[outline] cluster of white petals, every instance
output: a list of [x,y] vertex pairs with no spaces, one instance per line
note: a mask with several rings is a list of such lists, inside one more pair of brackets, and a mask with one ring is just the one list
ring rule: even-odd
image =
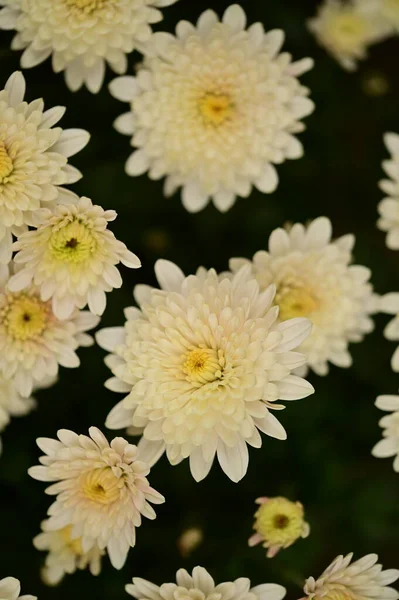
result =
[[105,425],[112,429],[134,426],[136,432],[144,432],[139,445],[151,463],[165,451],[169,460],[174,466],[189,456],[191,472],[196,480],[202,480],[208,473],[216,455],[223,470],[234,481],[238,481],[245,475],[248,465],[248,444],[259,449],[262,443],[259,430],[278,439],[286,439],[285,430],[269,410],[284,407],[275,403],[278,399],[295,400],[313,393],[313,387],[303,379],[292,374],[292,370],[304,364],[305,356],[292,351],[309,335],[311,324],[307,319],[293,319],[276,325],[278,309],[272,306],[275,289],[273,285],[261,292],[248,267],[244,267],[232,278],[218,274],[213,270],[200,269],[197,274],[186,277],[179,267],[168,261],[160,260],[155,264],[155,271],[161,290],[142,285],[136,286],[134,294],[140,308],[126,308],[125,315],[127,320],[124,327],[106,328],[97,333],[97,343],[112,353],[105,361],[115,376],[105,383],[109,389],[128,394],[109,414]]
[[[0,432],[3,431],[10,421],[11,417],[18,416],[23,416],[29,413],[36,405],[34,398],[25,398],[20,395],[12,381],[13,380],[6,379],[2,376],[0,376]],[[2,450],[2,442],[0,437],[0,454]]]
[[125,244],[115,238],[114,234],[107,229],[108,223],[116,218],[116,212],[112,210],[104,211],[99,205],[93,205],[90,199],[84,197],[75,203],[58,205],[52,210],[42,211],[43,215],[36,229],[22,234],[13,246],[17,253],[13,260],[20,267],[7,284],[10,291],[19,292],[33,285],[40,291],[41,300],[46,302],[51,300],[52,310],[58,319],[68,319],[76,308],[82,309],[87,303],[91,312],[96,315],[102,315],[106,306],[106,293],[122,286],[122,278],[115,265],[121,262],[130,268],[139,268],[141,264],[138,258],[126,248]]
[[53,314],[51,302],[41,300],[38,288],[30,287],[21,292],[13,293],[6,288],[11,274],[8,266],[0,265],[0,377],[12,382],[17,392],[25,397],[29,397],[35,387],[47,386],[50,379],[56,379],[59,366],[70,368],[78,368],[80,361],[76,353],[79,346],[91,346],[94,340],[86,332],[98,324],[99,318],[87,311],[74,311],[68,319],[61,321]]
[[262,290],[266,290],[273,283],[276,287],[275,303],[279,306],[279,318],[281,322],[296,317],[308,317],[313,325],[311,334],[299,348],[306,355],[307,365],[319,375],[326,375],[329,369],[328,362],[340,367],[348,367],[353,363],[348,348],[349,342],[358,342],[373,329],[373,322],[369,316],[377,310],[377,300],[369,280],[371,274],[369,269],[363,266],[352,264],[352,250],[355,239],[353,235],[346,235],[332,241],[332,225],[328,218],[320,217],[311,222],[307,227],[297,223],[287,230],[280,228],[273,231],[269,239],[268,251],[262,250],[256,253],[251,261],[242,258],[230,260],[230,267],[234,273],[245,265],[249,265]]
[[251,581],[247,578],[240,578],[232,582],[226,582],[216,585],[210,574],[202,567],[197,566],[193,570],[191,575],[184,569],[179,569],[176,574],[176,583],[165,583],[159,586],[141,578],[133,577],[133,583],[126,586],[127,593],[138,600],[175,600],[179,598],[189,600],[282,600],[286,593],[285,587],[275,584],[262,584],[251,588]]
[[353,552],[345,556],[338,556],[316,581],[312,576],[306,580],[304,588],[307,600],[337,600],[341,599],[348,600],[397,600],[399,593],[394,589],[388,586],[399,578],[399,570],[391,569],[383,571],[381,564],[376,564],[379,557],[375,554],[370,554],[352,563]]
[[41,63],[51,56],[53,69],[56,73],[64,71],[67,85],[75,92],[84,84],[91,92],[98,93],[104,80],[106,63],[118,74],[125,73],[127,66],[127,54],[140,47],[151,38],[151,24],[160,22],[163,16],[159,8],[173,4],[178,0],[0,0],[0,29],[13,30],[17,31],[12,43],[13,50],[24,50],[21,60],[21,67],[26,68],[33,67]]
[[383,168],[389,179],[382,179],[379,184],[380,188],[387,196],[379,203],[378,208],[380,216],[377,225],[380,230],[387,232],[386,241],[387,247],[393,250],[399,250],[399,135],[395,133],[386,133],[384,136],[384,142],[391,155],[390,160],[384,160],[382,164]]
[[54,127],[64,114],[65,108],[58,106],[45,111],[43,100],[39,99],[30,103],[24,102],[25,88],[25,81],[22,73],[16,72],[8,80],[4,89],[0,93],[0,263],[10,262],[12,251],[12,235],[16,236],[26,231],[28,226],[35,226],[42,207],[52,208],[56,202],[70,199],[73,194],[61,186],[75,182],[81,178],[81,173],[75,168],[68,164],[68,158],[81,150],[88,143],[90,135],[85,131],[78,129],[63,130],[59,127]]
[[83,551],[81,540],[72,538],[72,526],[67,526],[57,531],[53,531],[47,527],[47,521],[42,522],[42,532],[34,538],[33,543],[38,550],[47,551],[48,553],[45,560],[45,565],[42,571],[42,579],[48,585],[56,585],[62,580],[65,575],[74,573],[77,569],[82,570],[88,567],[92,575],[98,575],[101,570],[101,559],[106,552],[95,545],[91,548],[87,552]]
[[388,34],[386,26],[381,20],[370,17],[368,11],[362,9],[363,0],[357,2],[353,0],[325,0],[319,6],[316,16],[308,21],[308,27],[315,36],[319,44],[325,48],[339,63],[342,67],[349,71],[357,69],[357,62],[366,58],[369,45],[382,41]]
[[42,465],[29,468],[29,474],[38,481],[53,482],[45,492],[58,497],[48,510],[49,518],[46,523],[46,531],[58,531],[70,526],[69,536],[71,540],[79,541],[83,553],[107,549],[112,565],[119,570],[124,565],[130,548],[136,544],[136,528],[141,525],[142,516],[151,519],[155,518],[155,512],[150,503],[159,504],[164,502],[164,497],[151,487],[146,477],[150,471],[149,467],[139,456],[137,447],[130,444],[122,438],[114,438],[110,445],[102,433],[93,426],[89,431],[90,437],[67,430],[58,431],[58,440],[39,438],[36,442],[45,455],[39,459]]
[[[384,334],[385,338],[391,341],[399,341],[399,292],[391,292],[380,297],[379,302],[379,308],[380,312],[391,315],[394,315],[393,319],[387,324],[384,330]],[[394,372],[399,372],[399,346],[396,347],[391,359],[391,366]]]
[[383,439],[381,440],[373,447],[372,452],[373,456],[380,458],[395,457],[393,465],[394,471],[399,472],[399,395],[382,395],[377,397],[375,404],[380,410],[392,413],[381,418],[379,424],[383,430]]
[[111,93],[120,100],[130,103],[130,111],[117,119],[115,126],[120,133],[132,136],[132,145],[137,148],[126,163],[127,174],[134,176],[148,172],[151,179],[166,178],[165,193],[168,197],[181,187],[183,204],[191,213],[203,209],[211,199],[219,210],[226,211],[233,205],[237,196],[248,197],[253,185],[266,194],[276,190],[278,178],[274,164],[303,156],[303,147],[295,136],[305,128],[299,120],[313,112],[314,104],[308,97],[309,90],[299,83],[298,76],[310,69],[314,62],[309,58],[291,63],[291,55],[279,52],[284,40],[284,31],[275,30],[265,33],[262,23],[255,23],[246,29],[246,14],[240,6],[232,5],[225,11],[221,22],[213,10],[204,11],[195,26],[186,21],[178,23],[175,36],[162,32],[154,34],[147,46],[145,59],[136,77],[120,77],[111,82]]
[[35,596],[30,595],[26,595],[20,596],[20,588],[21,590],[20,582],[16,579],[12,577],[7,577],[0,580],[0,600],[38,600]]

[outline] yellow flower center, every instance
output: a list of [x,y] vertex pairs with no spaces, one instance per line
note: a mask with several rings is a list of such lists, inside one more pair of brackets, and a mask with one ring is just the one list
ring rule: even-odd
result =
[[105,4],[109,4],[109,0],[66,0],[67,6],[73,10],[75,9],[82,13],[89,14],[101,9],[107,5]]
[[190,351],[188,355],[183,356],[184,363],[183,366],[183,372],[186,374],[189,381],[203,384],[211,382],[222,378],[222,374],[225,363],[224,354],[222,350],[205,349],[200,348]]
[[3,142],[0,141],[0,183],[7,183],[7,180],[13,170],[13,163],[11,159]]
[[207,93],[200,101],[199,108],[200,112],[206,123],[217,126],[221,124],[232,116],[234,106],[229,96],[223,94]]
[[350,51],[360,43],[363,43],[367,37],[369,32],[369,26],[366,20],[360,15],[354,12],[344,12],[336,16],[332,24],[332,34],[336,39],[337,43],[343,50]]
[[106,467],[92,470],[83,475],[81,482],[81,490],[84,497],[95,503],[105,505],[112,504],[120,498],[120,492],[122,480],[115,476],[110,468]]
[[41,336],[47,325],[50,314],[50,310],[48,304],[41,301],[38,297],[25,294],[9,294],[6,306],[0,311],[0,320],[6,328],[8,334],[15,340],[24,341],[36,339]]
[[54,231],[51,236],[49,241],[51,254],[54,259],[61,262],[68,263],[82,264],[91,258],[97,248],[97,241],[95,236],[90,228],[78,220],[75,220]]
[[60,534],[64,542],[75,555],[79,556],[83,555],[83,550],[81,542],[81,538],[72,539],[71,534],[72,530],[72,526],[68,526],[60,530]]
[[269,545],[289,545],[301,536],[304,524],[303,513],[303,509],[301,505],[290,501],[285,498],[277,497],[268,500],[263,504],[259,508],[255,515],[255,523],[254,528],[264,539]]
[[295,286],[289,285],[283,285],[278,288],[275,299],[276,304],[278,305],[280,309],[279,316],[280,320],[284,321],[291,318],[300,317],[305,317],[311,314],[317,309],[319,304],[318,301],[310,291],[304,287]]
[[330,589],[324,596],[323,594],[323,600],[353,600],[355,599],[355,595],[347,588],[343,586],[342,587]]

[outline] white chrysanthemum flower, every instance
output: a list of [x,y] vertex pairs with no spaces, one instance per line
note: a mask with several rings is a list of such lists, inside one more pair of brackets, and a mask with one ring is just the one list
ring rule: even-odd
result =
[[151,24],[161,22],[163,15],[159,8],[174,4],[176,0],[0,0],[0,29],[15,29],[17,33],[12,42],[12,50],[24,50],[21,60],[21,67],[26,68],[33,67],[41,63],[51,56],[53,70],[57,73],[65,70],[65,79],[69,88],[74,92],[84,85],[93,93],[98,93],[104,80],[106,64],[116,73],[121,74],[125,72],[127,67],[127,54],[140,47],[151,38]]
[[269,238],[268,251],[258,251],[251,261],[242,258],[230,260],[230,267],[234,273],[245,264],[249,264],[255,277],[263,290],[273,283],[277,289],[275,301],[279,308],[279,318],[281,322],[296,317],[306,317],[310,319],[313,326],[311,334],[299,348],[307,357],[307,365],[320,375],[326,375],[328,371],[328,362],[340,367],[350,367],[352,360],[348,348],[349,342],[361,341],[365,335],[373,329],[373,322],[369,316],[376,311],[376,298],[369,280],[371,274],[369,269],[363,266],[351,264],[354,235],[347,235],[331,242],[332,230],[331,222],[325,216],[316,219],[306,227],[301,224],[295,224],[290,230],[276,229]]
[[178,570],[176,574],[176,583],[166,583],[159,586],[140,578],[133,578],[133,583],[126,585],[126,592],[138,600],[171,600],[175,599],[194,600],[282,600],[286,594],[285,588],[276,584],[262,584],[251,588],[251,581],[247,578],[240,578],[232,582],[226,582],[216,585],[213,579],[206,569],[198,566],[193,569],[191,576],[185,569]]
[[219,210],[226,211],[233,205],[237,196],[248,197],[253,186],[266,193],[274,192],[279,181],[274,164],[301,157],[303,149],[295,134],[305,129],[300,120],[314,110],[313,102],[307,98],[309,91],[299,83],[297,77],[311,68],[314,62],[308,58],[292,63],[289,53],[278,54],[285,38],[281,29],[265,33],[262,23],[255,23],[246,30],[246,16],[241,6],[233,5],[226,10],[221,23],[213,10],[204,11],[195,26],[183,20],[176,27],[176,36],[164,33],[155,33],[146,50],[146,58],[136,77],[119,77],[111,83],[111,93],[120,100],[131,103],[131,111],[118,118],[114,125],[120,133],[132,135],[132,143],[137,149],[130,157],[126,165],[127,174],[134,176],[148,171],[153,180],[166,176],[165,193],[168,197],[181,187],[184,207],[191,212],[202,210],[211,199]]
[[376,563],[378,559],[377,554],[369,554],[351,564],[353,553],[338,556],[316,581],[312,576],[306,580],[304,588],[306,596],[304,600],[395,600],[399,597],[397,590],[387,586],[399,578],[399,570],[393,569],[382,571],[382,566]]
[[[386,314],[394,315],[394,318],[385,326],[384,333],[385,338],[391,341],[399,341],[399,292],[391,292],[380,297],[379,302],[379,311]],[[391,361],[391,366],[394,372],[399,372],[399,345],[393,355]]]
[[0,600],[37,600],[37,597],[30,595],[26,595],[20,596],[20,588],[21,590],[20,582],[16,579],[12,577],[8,577],[0,580]]
[[387,233],[386,240],[387,247],[393,250],[399,250],[399,135],[395,133],[386,133],[384,136],[384,141],[391,154],[390,160],[384,160],[382,164],[383,168],[390,179],[384,179],[379,182],[380,189],[389,196],[381,201],[378,206],[380,217],[377,224],[378,228]]
[[81,364],[75,350],[80,346],[90,346],[93,342],[92,337],[84,333],[98,325],[99,318],[87,311],[74,311],[68,320],[62,321],[56,318],[51,307],[51,302],[42,300],[37,289],[33,287],[17,293],[8,292],[7,287],[10,275],[8,267],[0,265],[0,377],[13,382],[18,393],[25,397],[30,396],[34,387],[41,387],[57,375],[59,366],[74,368]]
[[381,410],[393,413],[380,419],[379,424],[384,430],[383,433],[383,439],[376,444],[372,450],[372,455],[379,458],[395,457],[393,467],[396,472],[399,472],[399,395],[382,395],[377,397],[375,405]]
[[297,541],[300,537],[304,538],[308,537],[310,530],[309,524],[305,521],[303,505],[299,502],[293,502],[284,497],[260,497],[255,502],[260,505],[255,514],[255,520],[253,528],[255,532],[248,540],[249,547],[262,543],[263,548],[267,548],[267,557],[272,558],[282,549],[288,548]]
[[250,276],[249,268],[244,268],[232,279],[201,268],[197,275],[185,276],[178,266],[160,259],[156,264],[155,271],[161,290],[141,285],[135,287],[135,298],[141,308],[126,308],[126,326],[102,329],[97,335],[98,344],[112,353],[105,361],[115,376],[105,384],[110,390],[129,393],[109,414],[105,425],[112,429],[133,426],[135,431],[143,431],[143,438],[139,444],[149,462],[153,462],[165,451],[173,466],[189,456],[191,472],[198,482],[208,474],[216,454],[223,470],[234,481],[238,481],[245,475],[248,465],[248,444],[258,448],[262,443],[259,430],[278,439],[286,439],[285,430],[268,409],[284,407],[273,404],[277,399],[292,400],[306,397],[315,391],[308,382],[290,373],[304,362],[304,356],[292,351],[309,335],[311,324],[307,319],[293,319],[276,326],[277,308],[271,307],[275,290],[273,286],[261,293],[257,282]]
[[52,301],[52,310],[58,319],[68,319],[76,308],[82,309],[87,304],[93,314],[102,315],[106,306],[106,292],[122,287],[122,279],[116,265],[120,262],[131,268],[139,268],[141,264],[137,256],[130,252],[122,242],[116,239],[113,233],[107,229],[108,223],[116,218],[116,212],[112,210],[104,211],[99,205],[93,205],[90,199],[83,197],[75,204],[59,205],[52,211],[43,211],[43,216],[36,230],[23,233],[12,247],[19,252],[13,259],[22,267],[9,281],[8,290],[18,292],[32,285],[39,288],[42,301]]
[[333,0],[325,0],[318,8],[317,16],[308,21],[309,30],[314,34],[319,44],[325,48],[339,63],[342,67],[349,71],[357,69],[357,61],[367,58],[367,50],[370,45],[379,42],[387,36],[386,26],[379,20],[373,19],[368,16],[367,12],[363,12],[357,4],[351,1]]
[[399,33],[399,0],[355,0],[355,1],[359,8],[361,10],[366,14],[370,20],[379,21],[386,27],[388,35],[390,34]]
[[38,550],[47,551],[48,553],[45,560],[45,565],[42,571],[42,579],[48,585],[57,585],[63,578],[67,574],[72,574],[78,569],[82,570],[88,568],[92,575],[98,575],[101,570],[101,561],[105,551],[94,545],[89,551],[84,552],[80,538],[72,538],[72,526],[70,525],[56,531],[49,530],[47,526],[47,521],[42,522],[42,532],[34,538],[33,543]]
[[104,435],[97,428],[93,427],[89,431],[90,437],[65,430],[58,431],[58,437],[60,441],[46,438],[39,438],[36,442],[45,455],[39,459],[42,465],[33,467],[28,471],[32,477],[41,481],[56,482],[47,489],[45,493],[58,496],[48,511],[49,517],[46,526],[47,531],[55,531],[71,526],[70,534],[71,540],[80,540],[83,553],[88,553],[94,548],[107,549],[112,565],[118,569],[122,568],[128,554],[129,548],[134,546],[136,541],[136,528],[141,525],[142,516],[153,520],[156,516],[155,512],[149,503],[159,504],[164,502],[164,497],[151,487],[146,477],[151,469],[141,459],[136,446],[130,444],[122,438],[114,438],[110,445]]
[[[0,432],[3,431],[10,421],[11,417],[18,416],[23,416],[29,413],[36,405],[34,398],[23,398],[18,392],[12,380],[6,379],[2,376],[0,376]],[[0,455],[2,450],[2,442],[0,437]]]
[[3,91],[0,92],[0,262],[7,263],[11,260],[12,234],[16,236],[27,230],[27,226],[36,226],[36,216],[41,214],[40,208],[53,206],[55,202],[73,197],[73,193],[59,186],[76,182],[81,178],[81,172],[68,164],[68,158],[86,146],[90,136],[86,131],[78,129],[63,130],[59,127],[54,128],[65,112],[65,108],[57,107],[44,111],[44,102],[40,98],[30,103],[24,102],[25,88],[25,81],[22,73],[16,72],[8,80]]

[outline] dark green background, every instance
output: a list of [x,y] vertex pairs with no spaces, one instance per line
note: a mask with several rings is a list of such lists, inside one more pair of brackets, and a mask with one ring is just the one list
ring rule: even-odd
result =
[[[69,428],[85,434],[90,424],[102,427],[108,411],[121,398],[102,386],[109,373],[103,362],[104,352],[96,347],[80,351],[82,365],[77,371],[62,369],[59,384],[39,395],[39,409],[24,419],[15,419],[4,433],[4,452],[0,460],[0,576],[14,575],[23,581],[23,592],[37,594],[41,600],[91,597],[116,600],[127,598],[123,586],[135,575],[160,583],[174,580],[175,571],[182,566],[190,569],[198,563],[208,568],[218,582],[248,575],[255,584],[273,581],[287,586],[290,599],[299,598],[304,577],[319,574],[337,554],[355,551],[357,556],[376,551],[386,567],[397,567],[399,525],[398,480],[390,459],[376,460],[369,453],[381,434],[376,421],[383,415],[373,406],[377,393],[396,393],[398,383],[388,364],[395,347],[381,336],[387,317],[379,316],[376,331],[361,344],[351,346],[355,364],[349,371],[332,367],[329,377],[309,376],[317,391],[312,397],[291,404],[281,417],[288,432],[288,441],[281,442],[265,437],[262,449],[252,450],[248,475],[238,484],[231,483],[216,464],[205,481],[197,485],[190,475],[187,461],[174,468],[163,458],[152,470],[151,483],[166,496],[167,502],[158,508],[158,520],[144,523],[138,532],[138,541],[121,573],[112,569],[107,558],[98,579],[79,571],[54,589],[41,585],[39,572],[44,556],[30,544],[50,503],[42,484],[28,478],[27,467],[37,463],[39,452],[35,445],[36,436],[55,436],[58,428]],[[110,295],[103,325],[123,324],[122,308],[132,303],[132,286],[139,282],[154,283],[153,264],[161,256],[177,262],[188,274],[201,265],[225,270],[229,256],[249,256],[266,246],[270,231],[288,221],[304,221],[324,214],[332,219],[336,236],[349,232],[356,233],[356,261],[372,268],[376,290],[381,293],[399,289],[398,254],[385,248],[384,234],[376,229],[376,206],[382,195],[376,184],[382,173],[380,163],[386,155],[381,136],[386,131],[399,131],[398,39],[392,39],[372,49],[370,57],[354,75],[344,72],[316,43],[305,27],[305,20],[315,14],[315,0],[243,1],[250,22],[262,21],[267,29],[282,27],[287,33],[285,48],[297,58],[315,57],[316,68],[301,80],[311,88],[317,111],[305,120],[309,128],[302,136],[306,157],[277,167],[282,181],[273,196],[253,192],[249,199],[240,199],[227,214],[220,214],[212,205],[198,215],[187,214],[177,197],[164,199],[161,182],[152,182],[145,176],[133,179],[124,174],[124,163],[130,151],[129,140],[113,131],[112,122],[127,107],[109,96],[106,85],[96,97],[83,90],[75,94],[68,91],[61,76],[52,74],[49,63],[27,72],[28,100],[43,96],[48,107],[64,103],[68,109],[61,125],[86,128],[93,135],[89,146],[71,161],[85,174],[75,189],[104,207],[118,210],[119,218],[112,226],[114,233],[142,258],[143,268],[137,272],[123,268],[124,288]],[[268,561],[261,546],[250,550],[246,541],[251,533],[254,499],[260,495],[284,495],[304,502],[312,536]],[[165,20],[158,28],[170,31],[180,19],[194,20],[209,6],[220,12],[230,4],[227,0],[183,0],[164,10]],[[202,526],[205,542],[189,559],[181,558],[175,541],[186,526]],[[1,85],[18,66],[19,54],[9,50],[12,33],[0,32]],[[384,96],[372,97],[364,92],[365,81],[377,73],[386,77],[390,89]],[[131,57],[131,71],[139,56]]]

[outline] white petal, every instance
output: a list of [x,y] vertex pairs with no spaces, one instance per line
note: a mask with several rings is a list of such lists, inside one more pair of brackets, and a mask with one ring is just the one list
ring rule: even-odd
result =
[[176,265],[170,261],[159,259],[155,265],[155,273],[156,277],[161,289],[168,291],[180,291],[183,282],[185,278],[183,271]]
[[250,589],[250,593],[255,594],[259,600],[281,600],[285,597],[286,593],[286,589],[282,586],[277,584],[261,584]]
[[63,131],[58,142],[50,149],[54,152],[58,152],[67,158],[76,154],[84,148],[88,143],[90,139],[90,134],[86,131],[82,129],[68,129]]
[[270,193],[274,192],[278,185],[278,175],[275,167],[269,163],[265,165],[262,175],[256,179],[254,183],[258,190],[264,193]]
[[246,15],[243,9],[237,3],[228,7],[223,16],[223,22],[229,25],[234,32],[238,32],[243,30],[246,26]]
[[388,437],[390,438],[385,438],[381,440],[376,444],[372,450],[372,455],[379,458],[384,458],[393,456],[399,452],[398,442],[394,437]]
[[220,439],[217,450],[217,455],[220,465],[223,470],[232,481],[237,482],[243,478],[247,471],[249,459],[247,445],[244,440],[240,440],[235,446],[231,447],[226,446]]
[[23,101],[26,89],[26,85],[25,80],[23,74],[19,71],[15,71],[10,77],[7,81],[4,88],[8,93],[8,101],[11,106],[16,106]]
[[115,79],[111,82],[109,87],[111,95],[117,99],[124,102],[130,102],[134,97],[140,90],[136,78],[131,76],[123,76]]
[[202,450],[199,446],[192,451],[189,458],[190,464],[190,469],[194,480],[198,482],[204,479],[208,474],[210,470],[213,463],[213,459],[209,462],[205,461],[203,457]]
[[381,395],[377,397],[375,404],[379,409],[389,411],[399,411],[399,396],[395,395]]
[[150,163],[147,155],[144,150],[138,150],[132,153],[126,163],[125,168],[126,173],[130,176],[138,176],[143,174],[150,168]]
[[104,328],[100,330],[95,334],[95,338],[98,345],[102,348],[108,351],[113,352],[116,347],[120,345],[124,344],[125,340],[126,332],[124,327],[110,327],[108,328]]

